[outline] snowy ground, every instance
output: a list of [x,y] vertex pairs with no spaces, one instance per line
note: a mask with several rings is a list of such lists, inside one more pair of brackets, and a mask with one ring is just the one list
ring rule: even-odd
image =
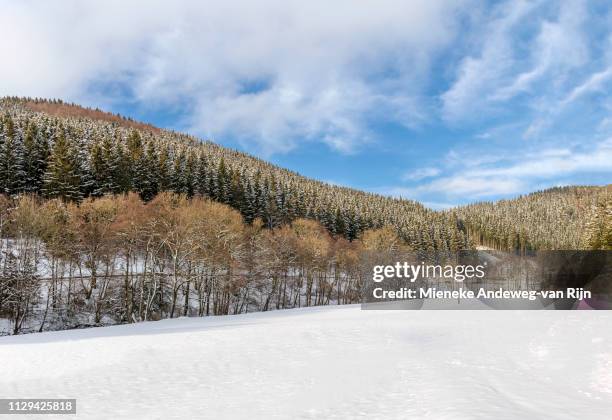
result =
[[271,419],[318,418],[479,419],[612,419],[612,311],[363,311],[357,306],[292,310],[225,317],[169,320],[141,324],[0,338],[0,397],[43,398],[77,398],[77,418],[124,419]]

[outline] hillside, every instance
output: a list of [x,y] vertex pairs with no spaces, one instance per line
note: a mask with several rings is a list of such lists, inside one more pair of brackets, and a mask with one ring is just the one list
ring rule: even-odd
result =
[[236,208],[248,223],[259,217],[267,227],[279,226],[300,217],[314,219],[322,223],[332,234],[354,239],[367,229],[391,225],[397,229],[402,239],[416,249],[449,250],[470,247],[459,223],[451,214],[434,212],[414,201],[391,198],[319,182],[270,164],[246,154],[186,135],[159,129],[111,114],[54,101],[5,98],[0,101],[0,190],[6,194],[37,193],[49,198],[57,197],[77,201],[85,197],[134,191],[147,201],[163,190],[183,193],[190,197],[199,194]]
[[21,193],[36,193],[46,197],[78,201],[86,197],[135,191],[147,202],[163,190],[207,197],[236,208],[248,224],[258,218],[269,228],[281,226],[298,218],[314,219],[324,225],[331,234],[353,240],[368,229],[391,225],[408,245],[417,250],[453,251],[479,245],[508,250],[549,249],[605,248],[610,229],[610,187],[575,187],[555,188],[509,200],[474,204],[443,212],[431,211],[415,201],[387,197],[312,180],[249,155],[186,135],[161,129],[120,116],[59,101],[5,98],[0,100],[0,192],[10,195]]
[[124,419],[153,418],[175,419],[195,417],[215,419],[259,418],[348,419],[362,418],[501,419],[609,419],[612,400],[612,331],[609,327],[612,317],[610,311],[490,311],[484,317],[482,311],[361,311],[358,306],[301,309],[224,317],[179,319],[112,327],[4,337],[0,344],[0,356],[5,360],[0,385],[6,396],[29,396],[77,399],[77,418]]
[[476,244],[502,250],[551,249],[580,249],[585,248],[612,249],[612,185],[600,187],[588,187],[582,186],[554,188],[529,194],[515,199],[476,203],[454,209],[450,212],[462,221],[469,238]]

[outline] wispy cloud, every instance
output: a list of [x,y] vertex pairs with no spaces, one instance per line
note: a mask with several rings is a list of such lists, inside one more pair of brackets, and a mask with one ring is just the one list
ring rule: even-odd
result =
[[[535,83],[546,77],[546,83],[554,83],[571,69],[584,65],[588,58],[589,52],[583,26],[587,17],[585,1],[580,0],[564,2],[560,8],[557,19],[553,21],[544,19],[540,25],[539,31],[533,42],[532,50],[525,56],[520,58],[516,56],[515,61],[519,62],[515,70],[518,74],[511,76],[511,83],[500,87],[490,96],[490,100],[501,101],[508,100],[521,93],[529,92]],[[522,65],[521,58],[529,63],[527,68],[521,72]]]
[[[548,128],[562,115],[570,108],[573,103],[588,95],[590,93],[602,91],[605,84],[612,81],[612,65],[601,71],[596,71],[588,76],[585,80],[580,82],[568,92],[562,100],[543,101],[545,105],[541,113],[536,115],[523,134],[523,138],[532,138],[539,135]],[[601,122],[598,127],[593,127],[592,131],[602,127]]]
[[422,198],[430,195],[445,197],[449,200],[470,200],[523,193],[534,189],[543,181],[557,180],[581,174],[601,174],[612,177],[612,139],[599,141],[592,149],[585,149],[579,146],[556,148],[547,148],[536,152],[530,151],[520,152],[510,157],[497,155],[481,157],[477,164],[469,164],[471,151],[463,154],[466,164],[461,164],[456,153],[450,157],[451,169],[433,180],[415,187],[396,190],[411,198]]
[[492,13],[492,19],[482,27],[482,44],[480,50],[465,57],[459,65],[456,80],[442,96],[443,115],[448,121],[460,120],[468,116],[474,116],[473,110],[481,108],[477,105],[482,103],[482,98],[499,86],[502,79],[510,69],[514,68],[514,57],[512,40],[513,29],[537,6],[536,2],[519,0],[515,2],[507,2]]
[[575,101],[584,95],[593,92],[601,90],[606,82],[612,80],[612,67],[609,67],[604,70],[590,75],[584,82],[574,88],[560,103],[561,106],[566,106]]
[[[550,12],[550,4],[539,1],[526,1],[506,2],[491,12],[492,19],[483,28],[481,46],[463,59],[458,68],[456,78],[452,84],[442,95],[443,115],[448,121],[456,123],[465,120],[481,119],[488,114],[494,114],[508,109],[508,103],[520,95],[528,95],[522,106],[528,109],[537,111],[541,103],[562,94],[571,72],[581,70],[589,59],[589,48],[585,28],[587,18],[586,3],[582,0],[575,0],[560,3],[556,11]],[[538,22],[537,30],[530,29],[526,21]]]
[[402,176],[402,180],[407,181],[415,181],[433,177],[438,175],[442,171],[438,168],[434,167],[427,167],[425,168],[418,168],[411,170],[407,172]]

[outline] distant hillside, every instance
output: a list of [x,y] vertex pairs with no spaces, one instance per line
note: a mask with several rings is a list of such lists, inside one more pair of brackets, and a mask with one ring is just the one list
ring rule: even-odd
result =
[[454,209],[450,213],[455,214],[464,223],[464,227],[470,239],[476,244],[504,250],[547,249],[578,249],[585,248],[608,249],[612,246],[612,185],[600,187],[577,186],[554,188],[529,194],[515,199],[476,203]]

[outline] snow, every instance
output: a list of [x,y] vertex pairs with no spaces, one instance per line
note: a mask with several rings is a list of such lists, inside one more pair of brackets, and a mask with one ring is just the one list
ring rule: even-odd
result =
[[0,337],[0,393],[3,397],[77,398],[77,418],[98,419],[181,419],[190,418],[223,419],[415,418],[432,419],[609,419],[612,407],[612,311],[362,311],[358,305],[301,309],[209,318],[185,318],[111,327]]

